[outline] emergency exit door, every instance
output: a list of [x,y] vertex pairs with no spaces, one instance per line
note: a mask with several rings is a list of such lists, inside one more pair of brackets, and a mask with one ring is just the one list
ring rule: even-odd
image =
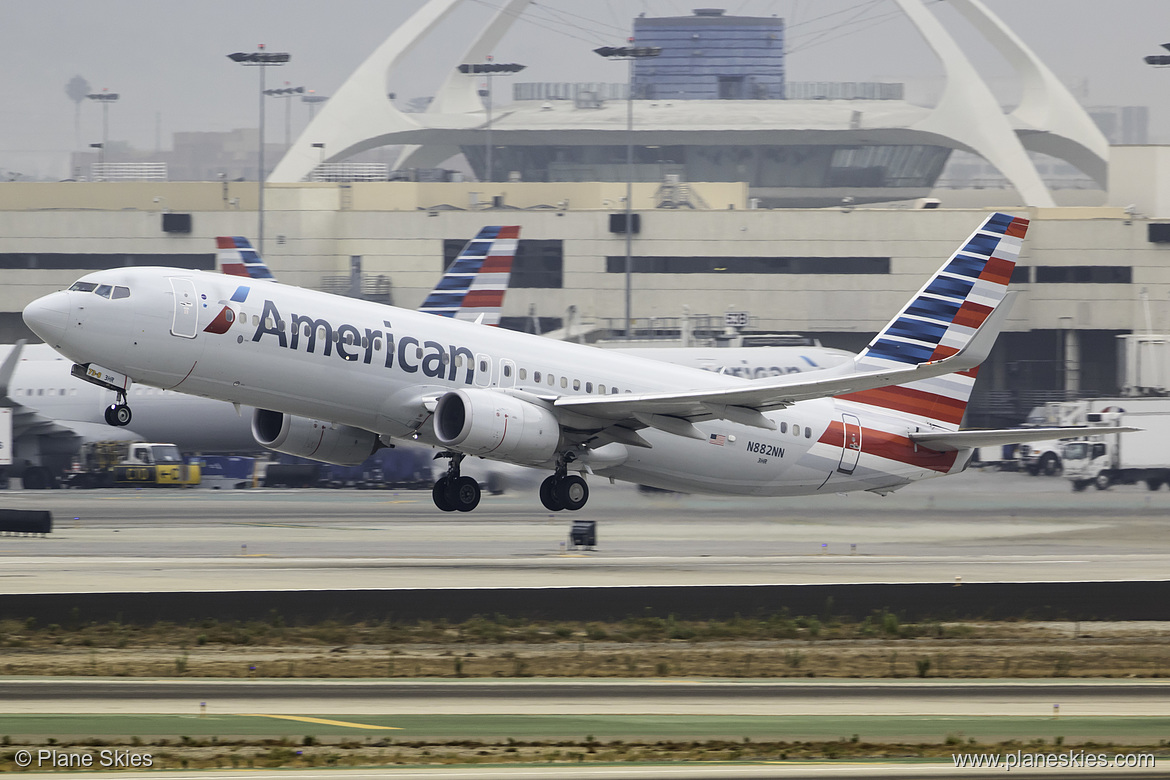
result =
[[857,466],[862,447],[862,431],[859,418],[851,414],[843,414],[842,419],[844,431],[843,446],[840,462],[837,471],[847,474],[852,474]]

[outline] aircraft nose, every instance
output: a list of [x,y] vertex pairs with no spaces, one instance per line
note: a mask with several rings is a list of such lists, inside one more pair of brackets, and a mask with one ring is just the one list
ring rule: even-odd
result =
[[47,343],[53,346],[59,345],[66,332],[70,312],[69,299],[65,293],[57,292],[35,300],[26,306],[22,315],[25,323],[33,332]]

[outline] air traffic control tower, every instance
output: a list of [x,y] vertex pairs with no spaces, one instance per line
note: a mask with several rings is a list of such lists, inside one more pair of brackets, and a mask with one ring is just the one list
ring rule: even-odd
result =
[[661,47],[661,56],[635,61],[634,82],[635,97],[646,99],[737,100],[764,99],[781,99],[785,97],[784,21],[780,18],[726,16],[723,9],[695,9],[693,16],[655,18],[639,17],[634,20],[634,38],[639,46]]

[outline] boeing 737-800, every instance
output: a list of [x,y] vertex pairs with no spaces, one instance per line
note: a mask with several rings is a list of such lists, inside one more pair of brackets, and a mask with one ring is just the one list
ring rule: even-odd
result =
[[134,382],[256,407],[252,427],[257,439],[274,450],[341,464],[359,463],[377,447],[402,438],[432,444],[449,457],[448,471],[433,487],[439,509],[469,511],[479,503],[479,485],[460,473],[460,462],[469,455],[551,470],[539,493],[548,509],[581,509],[589,496],[583,473],[675,490],[762,496],[782,496],[862,490],[885,493],[921,479],[962,472],[974,447],[1054,437],[1052,430],[959,431],[977,367],[988,354],[1011,302],[1007,287],[1028,221],[993,213],[853,361],[827,370],[754,381],[322,293],[262,280],[164,268],[122,268],[87,274],[69,289],[31,302],[23,314],[28,327],[76,364],[75,375],[120,393],[115,420],[130,416],[124,394]]

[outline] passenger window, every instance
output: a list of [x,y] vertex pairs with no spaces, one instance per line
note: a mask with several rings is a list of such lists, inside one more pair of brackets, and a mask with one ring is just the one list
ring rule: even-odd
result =
[[568,384],[568,382],[567,377],[562,376],[560,380],[560,386],[563,388],[567,388]]
[[781,422],[780,425],[779,429],[781,433],[787,433],[787,430],[788,426],[787,422]]
[[581,388],[581,383],[579,379],[573,379],[573,390],[578,392]]
[[547,382],[550,387],[554,385],[555,381],[555,379],[554,375],[548,373],[547,378]]
[[606,394],[606,389],[605,385],[599,383],[598,388],[598,393],[601,394]]
[[812,433],[811,428],[807,427],[805,429],[805,438],[811,438]]
[[586,393],[592,393],[593,391],[593,384],[590,382],[586,382],[585,389],[586,387]]
[[540,384],[542,376],[540,371],[533,371],[533,381]]
[[512,366],[506,362],[503,366],[503,376],[507,378],[512,376]]
[[123,286],[116,286],[113,291],[112,298],[115,299],[121,299],[130,297],[130,288]]
[[254,326],[258,326],[259,324],[259,316],[254,314],[253,316],[252,314],[252,325]]
[[618,394],[620,391],[617,387],[612,387],[610,391],[611,394]]
[[416,359],[423,359],[424,351],[422,347],[416,347]]
[[376,352],[381,350],[381,339],[375,338],[373,344],[373,348]]
[[485,374],[488,370],[488,364],[486,360],[480,360],[479,362],[478,371]]
[[94,293],[99,296],[105,298],[110,298],[112,291],[112,286],[107,284],[103,284],[98,286]]
[[524,368],[520,368],[518,374],[519,380],[525,380],[527,376],[527,370]]

